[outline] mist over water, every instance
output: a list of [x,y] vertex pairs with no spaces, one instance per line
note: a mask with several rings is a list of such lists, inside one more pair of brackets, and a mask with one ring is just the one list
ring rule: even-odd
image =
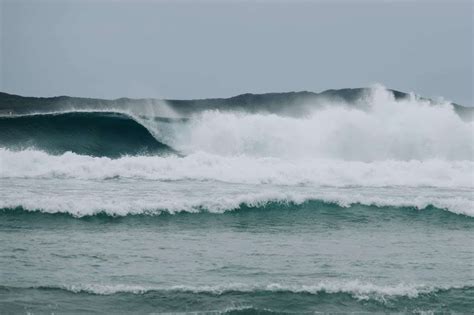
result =
[[312,109],[308,107],[303,117],[291,117],[274,114],[251,114],[239,112],[206,111],[191,118],[189,122],[173,131],[170,136],[166,131],[155,133],[159,139],[162,133],[166,136],[162,140],[185,153],[202,152],[226,156],[242,155],[259,157],[300,158],[315,158],[360,161],[445,159],[450,160],[473,160],[473,122],[465,122],[455,112],[449,103],[433,105],[428,102],[413,97],[403,100],[395,100],[393,94],[378,86],[367,98],[352,106],[329,103]]

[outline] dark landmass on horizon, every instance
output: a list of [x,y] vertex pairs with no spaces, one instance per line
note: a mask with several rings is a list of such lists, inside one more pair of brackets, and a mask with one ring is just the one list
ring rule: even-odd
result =
[[[46,97],[28,97],[0,92],[0,115],[20,115],[35,112],[49,112],[71,110],[128,109],[142,107],[151,108],[165,104],[181,115],[187,115],[195,111],[216,109],[243,110],[250,112],[257,112],[261,110],[266,110],[270,112],[278,112],[285,108],[315,103],[322,103],[327,101],[347,103],[348,104],[355,103],[369,93],[372,88],[345,88],[343,89],[331,89],[318,93],[306,91],[257,94],[247,93],[228,98],[217,98],[182,100],[173,100],[149,98],[136,99],[126,98],[120,98],[111,100],[103,99],[66,96]],[[474,108],[452,103],[455,111],[462,117],[469,120],[474,119]],[[410,94],[394,90],[388,89],[397,100],[408,98]],[[417,96],[421,99],[436,103],[430,99]]]

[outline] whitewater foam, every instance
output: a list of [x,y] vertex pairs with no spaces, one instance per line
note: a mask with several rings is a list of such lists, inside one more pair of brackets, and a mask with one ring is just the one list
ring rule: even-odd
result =
[[[165,211],[172,213],[183,211],[196,212],[205,211],[218,213],[237,209],[242,205],[262,205],[272,202],[286,202],[298,204],[310,200],[319,200],[344,206],[359,203],[364,205],[425,208],[432,206],[459,214],[474,215],[472,192],[474,187],[473,130],[474,123],[463,121],[448,103],[434,104],[414,97],[398,100],[384,88],[378,87],[353,106],[328,103],[299,117],[257,113],[204,111],[181,123],[165,123],[130,114],[130,118],[145,126],[157,140],[183,152],[186,156],[124,156],[115,159],[82,155],[69,152],[61,155],[53,155],[37,150],[13,151],[7,148],[0,148],[0,175],[3,194],[0,202],[2,208],[22,207],[27,210],[39,210],[52,213],[63,212],[77,216],[92,215],[102,212],[112,215],[153,214]],[[38,180],[61,181],[58,187],[67,186],[68,181],[85,180],[101,193],[95,196],[93,191],[88,191],[88,199],[66,192],[42,191],[45,196],[23,189],[16,191],[9,187],[21,179],[33,181],[24,186],[28,187]],[[140,181],[152,181],[152,187],[138,194],[152,197],[116,199],[109,191],[100,191],[110,179],[135,181],[131,185],[137,188]],[[344,188],[349,187],[375,188],[380,187],[433,188],[430,194],[359,194],[358,190],[333,192],[323,191],[324,187]],[[171,182],[186,182],[167,196],[153,196],[159,186],[162,192]],[[222,193],[203,192],[199,195],[183,194],[211,181],[208,189]],[[438,189],[452,189],[449,195],[438,196]],[[235,190],[233,185],[250,186]],[[121,186],[118,191],[128,191]],[[93,184],[89,181],[102,182]]]
[[302,114],[285,116],[284,112],[266,114],[227,110],[223,111],[216,110],[196,112],[187,119],[167,122],[155,118],[164,113],[170,117],[177,117],[177,114],[169,110],[163,112],[159,110],[130,110],[107,108],[90,111],[83,109],[76,110],[68,109],[63,112],[34,114],[55,116],[74,112],[90,114],[93,118],[96,113],[116,113],[141,125],[151,133],[159,143],[164,143],[185,154],[191,154],[201,152],[222,156],[243,156],[267,158],[343,160],[369,162],[373,161],[400,160],[406,161],[415,160],[474,160],[474,121],[466,122],[455,111],[452,104],[445,102],[436,103],[413,96],[402,99],[395,99],[393,93],[380,86],[376,86],[364,97],[351,104],[336,103],[332,101],[308,107]]
[[[353,310],[417,312],[425,309],[463,311],[470,309],[473,284],[470,269],[472,254],[469,232],[474,214],[474,166],[472,135],[473,123],[460,120],[449,103],[434,105],[414,97],[396,101],[382,89],[376,90],[356,104],[329,104],[295,114],[289,109],[273,113],[234,111],[205,111],[181,120],[153,119],[153,114],[98,115],[94,113],[68,116],[61,128],[50,128],[58,117],[34,118],[24,134],[13,117],[3,130],[15,130],[28,141],[44,130],[43,139],[55,139],[56,134],[71,146],[55,151],[58,141],[35,143],[37,149],[15,150],[15,138],[0,149],[0,210],[5,248],[2,258],[6,277],[2,289],[7,312],[21,312],[28,308],[41,312],[106,309],[155,311],[201,309],[231,305],[227,310],[248,308],[250,312],[264,310],[276,303],[275,311]],[[153,145],[155,141],[169,145],[183,154],[163,156],[164,150],[130,152],[133,144]],[[98,151],[83,151],[85,155],[65,151],[76,148],[83,126],[88,126],[89,133],[82,138],[82,146],[97,145]],[[118,154],[104,153],[107,143],[124,145]],[[235,299],[254,306],[231,306]],[[104,215],[118,217],[135,215],[139,217],[109,219]],[[60,135],[57,130],[77,126]],[[96,215],[100,217],[77,220],[70,219]]]
[[368,163],[364,162],[305,158],[297,159],[265,158],[242,156],[222,156],[199,152],[184,157],[172,156],[128,156],[116,159],[93,157],[67,153],[57,156],[34,150],[14,151],[0,149],[1,178],[62,178],[95,179],[128,178],[167,181],[191,180],[204,181],[212,180],[231,183],[250,184],[305,185],[343,187],[359,186],[372,187],[399,186],[417,187],[421,186],[458,188],[463,187],[474,188],[474,181],[472,176],[474,161],[448,161],[444,160],[406,161],[387,160]]
[[223,285],[205,285],[197,286],[193,285],[155,286],[123,285],[122,284],[114,285],[92,284],[64,285],[58,287],[58,288],[77,293],[86,293],[100,295],[111,295],[119,293],[144,294],[153,291],[172,291],[187,292],[197,294],[203,293],[217,295],[222,295],[231,292],[247,293],[258,292],[281,292],[314,294],[327,293],[331,294],[344,293],[352,295],[356,299],[362,300],[375,299],[380,301],[384,301],[389,298],[400,297],[416,298],[422,294],[428,294],[437,292],[441,290],[459,289],[465,286],[442,286],[438,287],[421,284],[413,284],[401,283],[393,285],[379,285],[368,282],[356,280],[343,281],[341,280],[329,280],[327,281],[321,281],[314,284],[287,284],[275,283],[257,284],[231,283]]
[[251,114],[243,112],[206,111],[193,116],[188,123],[175,126],[149,125],[148,129],[161,141],[187,154],[202,151],[213,154],[228,156],[246,155],[259,157],[312,158],[333,159],[363,161],[444,159],[449,160],[472,160],[474,123],[463,121],[455,112],[452,105],[448,103],[433,104],[413,96],[407,99],[395,100],[393,94],[382,87],[375,87],[367,97],[350,106],[331,103],[314,108],[301,117],[291,117],[274,114]]
[[[0,196],[0,209],[15,209],[20,208],[26,211],[39,211],[45,213],[63,213],[78,217],[91,216],[99,214],[114,216],[141,215],[158,215],[164,213],[174,214],[182,212],[197,213],[201,212],[218,214],[237,210],[243,207],[260,208],[273,204],[298,206],[310,201],[317,201],[346,208],[356,204],[377,207],[415,208],[421,210],[431,206],[458,214],[474,216],[472,191],[457,192],[447,191],[433,191],[424,192],[420,190],[415,194],[406,189],[397,190],[391,189],[374,190],[370,189],[344,189],[324,188],[316,189],[309,187],[297,188],[289,190],[284,186],[272,186],[264,188],[240,186],[215,185],[211,184],[198,186],[186,185],[187,189],[180,189],[182,182],[177,188],[169,183],[160,186],[150,181],[149,186],[144,183],[129,183],[125,185],[140,186],[140,198],[136,197],[135,193],[123,190],[120,186],[97,183],[89,183],[90,190],[84,190],[84,182],[76,185],[66,185],[61,189],[54,189],[58,184],[41,181],[37,183],[27,183],[30,188],[29,192],[18,192],[19,187],[12,184],[12,188],[6,187]],[[84,199],[83,194],[88,195]]]

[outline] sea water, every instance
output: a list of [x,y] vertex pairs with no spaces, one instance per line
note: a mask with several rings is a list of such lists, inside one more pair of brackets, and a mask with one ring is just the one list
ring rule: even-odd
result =
[[474,193],[473,123],[459,117],[448,102],[434,105],[419,99],[395,100],[389,92],[379,88],[360,107],[331,104],[306,111],[304,115],[290,115],[212,110],[199,112],[178,121],[157,120],[149,116],[123,112],[71,111],[0,118],[0,313],[147,313],[170,312],[245,313],[368,313],[470,313],[474,307]]

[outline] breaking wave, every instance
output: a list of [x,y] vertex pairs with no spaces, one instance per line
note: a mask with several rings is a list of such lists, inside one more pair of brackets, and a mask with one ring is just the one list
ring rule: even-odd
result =
[[[201,286],[185,285],[178,285],[166,287],[143,286],[131,285],[105,285],[101,284],[79,285],[66,285],[54,287],[41,287],[38,289],[60,289],[76,293],[85,293],[99,295],[111,295],[119,293],[144,294],[151,291],[157,291],[186,292],[198,294],[203,293],[208,293],[214,295],[223,295],[235,292],[249,293],[261,291],[272,292],[280,292],[303,293],[316,295],[320,293],[327,293],[331,294],[344,293],[351,294],[354,298],[362,300],[371,299],[377,299],[381,300],[392,297],[401,297],[416,298],[421,294],[428,294],[453,289],[463,289],[463,286],[445,287],[436,287],[425,285],[421,285],[400,283],[392,286],[388,285],[378,285],[368,282],[355,280],[351,281],[322,281],[318,283],[308,285],[271,283],[265,284],[254,284],[232,283],[220,285],[205,285]],[[473,289],[469,285],[465,289]]]
[[[382,286],[360,281],[325,281],[315,284],[307,285],[271,283],[267,284],[247,284],[231,283],[226,285],[153,287],[126,285],[69,285],[32,287],[28,288],[0,287],[0,291],[6,291],[15,296],[33,295],[41,299],[58,303],[63,311],[80,306],[82,310],[88,308],[80,303],[85,299],[95,307],[104,307],[118,311],[126,310],[131,311],[138,306],[150,312],[189,312],[190,308],[195,313],[218,314],[260,313],[267,314],[314,313],[315,308],[323,312],[371,312],[384,313],[388,312],[420,314],[428,314],[452,312],[469,313],[472,306],[472,301],[469,296],[473,290],[473,286],[452,286],[438,287],[421,285],[403,284]],[[18,308],[12,301],[8,305],[12,310],[16,310],[29,303],[19,296]],[[55,309],[50,305],[36,303],[35,307],[46,311]]]
[[164,142],[185,153],[204,152],[226,156],[237,156],[242,155],[258,157],[297,158],[315,158],[360,161],[445,159],[446,160],[473,160],[473,138],[474,124],[462,120],[454,111],[450,104],[433,105],[427,102],[414,99],[396,100],[388,92],[375,90],[373,96],[362,104],[349,107],[330,104],[317,110],[312,111],[301,117],[290,117],[273,114],[254,114],[213,111],[206,111],[189,120],[186,124],[171,130],[160,130],[158,134],[170,136],[162,138]]
[[33,148],[55,154],[60,154],[68,151],[86,155],[115,157],[126,155],[161,154],[166,151],[170,152],[170,147],[184,154],[202,152],[223,156],[332,159],[369,162],[384,160],[425,160],[429,159],[458,160],[473,160],[473,140],[474,122],[462,120],[450,103],[436,104],[413,96],[397,100],[392,93],[381,87],[376,87],[366,96],[351,104],[328,102],[293,113],[290,104],[286,111],[255,113],[227,109],[198,111],[185,118],[169,118],[144,116],[137,113],[70,112],[0,117],[0,146],[17,150]]
[[[81,200],[58,195],[41,198],[12,191],[0,201],[0,208],[21,208],[52,213],[65,212],[76,216],[93,215],[101,212],[112,215],[147,214],[166,212],[222,212],[238,209],[243,205],[252,206],[275,202],[299,203],[315,200],[343,205],[360,204],[374,206],[413,207],[421,209],[431,206],[460,214],[473,215],[474,122],[461,118],[450,103],[436,103],[416,97],[397,98],[383,87],[375,87],[367,94],[351,104],[328,102],[293,112],[291,107],[274,112],[248,112],[239,107],[238,111],[232,109],[189,112],[189,116],[166,118],[119,112],[69,112],[0,117],[0,176],[5,182],[18,180],[71,179],[109,182],[113,180],[135,180],[161,182],[211,182],[235,185],[259,185],[253,193],[243,192],[236,194],[223,188],[221,195],[166,197],[121,201],[90,196]],[[353,187],[376,187],[434,188],[432,195],[409,196],[399,195],[365,195],[319,192],[320,187],[348,188]],[[451,196],[438,197],[435,189],[453,189]],[[302,193],[297,187],[310,187]],[[275,190],[274,186],[284,186],[288,188]]]
[[129,115],[121,113],[107,112],[65,112],[61,113],[37,114],[18,116],[8,116],[0,117],[0,146],[18,151],[30,148],[37,148],[53,154],[61,154],[69,151],[84,155],[117,157],[127,154],[134,155],[173,152],[168,146],[157,141],[144,126],[138,123]]
[[305,206],[317,209],[324,205],[332,205],[336,208],[349,208],[356,205],[360,205],[371,208],[376,212],[381,208],[388,208],[392,211],[399,211],[404,208],[422,210],[433,208],[440,210],[445,210],[451,213],[474,217],[473,200],[467,197],[408,197],[404,195],[394,196],[373,196],[365,194],[355,194],[348,191],[346,195],[341,192],[335,193],[321,192],[301,193],[297,192],[287,193],[279,192],[247,193],[239,195],[231,195],[192,197],[184,201],[175,196],[165,196],[150,200],[130,199],[123,200],[109,199],[102,196],[84,199],[74,198],[67,196],[59,196],[46,198],[29,196],[25,197],[15,196],[0,201],[0,209],[8,213],[18,210],[29,212],[37,212],[51,214],[67,214],[78,218],[87,216],[104,215],[115,217],[134,215],[153,215],[187,213],[211,213],[218,214],[245,209],[261,210],[266,209],[291,209]]

